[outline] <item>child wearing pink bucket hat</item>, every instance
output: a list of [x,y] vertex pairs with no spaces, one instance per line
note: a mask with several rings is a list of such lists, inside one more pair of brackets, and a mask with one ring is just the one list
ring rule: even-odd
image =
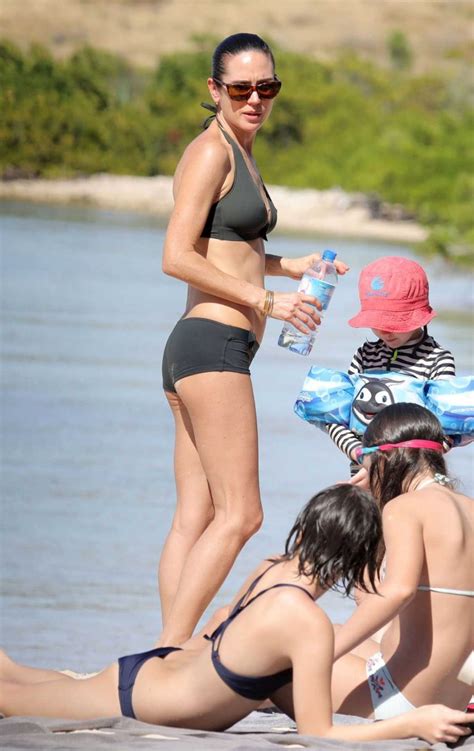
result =
[[[359,294],[361,309],[348,323],[355,328],[370,328],[376,337],[376,341],[367,341],[355,352],[348,370],[349,375],[375,370],[397,371],[422,380],[436,380],[456,375],[453,355],[442,347],[428,334],[427,325],[436,315],[429,302],[429,283],[424,269],[414,261],[400,256],[387,256],[375,260],[362,269],[359,280]],[[366,471],[357,464],[357,449],[362,445],[361,437],[345,426],[332,424],[327,426],[327,432],[336,445],[351,459],[351,483],[366,486]],[[449,441],[446,441],[446,450],[450,447]]]
[[348,321],[351,326],[357,328],[368,328],[385,333],[415,333],[436,315],[429,303],[429,284],[424,269],[417,263],[404,257],[391,256],[380,258],[362,269],[359,280],[359,295],[361,306],[360,312]]

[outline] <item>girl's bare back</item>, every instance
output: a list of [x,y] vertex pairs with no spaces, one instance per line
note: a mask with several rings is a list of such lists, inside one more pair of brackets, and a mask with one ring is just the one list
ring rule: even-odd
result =
[[[473,647],[474,598],[463,593],[474,593],[472,499],[437,484],[432,484],[424,488],[407,494],[389,504],[386,515],[391,517],[385,525],[392,525],[393,538],[405,539],[403,554],[409,558],[415,570],[424,552],[417,588],[414,597],[385,632],[381,644],[385,661],[390,660],[390,669],[398,685],[405,686],[404,693],[416,705],[430,701],[447,702],[459,707],[469,701],[473,689],[465,682],[457,678]],[[407,529],[413,530],[414,549],[410,549],[410,540],[406,538]]]

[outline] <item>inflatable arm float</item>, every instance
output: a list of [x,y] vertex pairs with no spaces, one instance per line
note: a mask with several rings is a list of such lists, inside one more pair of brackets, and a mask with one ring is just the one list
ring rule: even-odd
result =
[[449,377],[443,380],[419,380],[400,372],[373,371],[352,375],[339,371],[313,366],[309,371],[294,406],[295,413],[304,420],[323,429],[329,423],[339,424],[349,428],[359,435],[363,434],[367,426],[379,411],[390,404],[402,402],[416,403],[427,408],[436,415],[446,435],[454,437],[454,445],[463,445],[474,440],[474,376]]

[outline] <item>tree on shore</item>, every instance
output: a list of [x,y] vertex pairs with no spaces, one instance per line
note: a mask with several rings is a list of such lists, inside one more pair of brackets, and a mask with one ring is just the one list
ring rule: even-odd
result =
[[[349,52],[330,63],[280,49],[276,51],[277,71],[284,83],[271,120],[263,129],[255,151],[267,183],[323,189],[338,186],[347,191],[360,191],[373,195],[376,200],[401,204],[432,230],[427,249],[461,261],[472,258],[474,235],[471,216],[474,181],[472,133],[474,112],[468,78],[435,71],[419,76],[410,75],[411,51],[405,38],[394,31],[388,41],[391,68],[382,68]],[[71,176],[102,172],[145,175],[172,174],[182,149],[198,133],[206,114],[198,105],[208,97],[206,85],[213,40],[199,38],[194,52],[165,55],[154,72],[135,69],[119,57],[85,46],[66,61],[55,60],[46,49],[36,46],[24,53],[8,41],[0,42],[0,173],[5,178],[20,176]]]

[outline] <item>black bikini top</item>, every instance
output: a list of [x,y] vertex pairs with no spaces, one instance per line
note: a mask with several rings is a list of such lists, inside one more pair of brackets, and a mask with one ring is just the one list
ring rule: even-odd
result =
[[201,237],[235,241],[249,241],[260,237],[266,240],[268,234],[275,226],[277,219],[277,211],[262,181],[262,186],[268,199],[270,211],[269,221],[266,205],[256,184],[249,171],[239,147],[220,124],[216,121],[227,142],[232,146],[235,167],[234,182],[228,193],[211,206]]
[[301,590],[313,600],[312,596],[307,590],[300,586],[288,583],[281,583],[273,585],[261,591],[251,599],[247,599],[263,576],[280,561],[275,561],[259,576],[253,581],[247,590],[234,607],[227,619],[219,625],[208,639],[212,642],[212,661],[216,671],[226,685],[239,695],[252,700],[264,700],[277,690],[292,681],[292,669],[289,668],[273,674],[259,677],[242,675],[234,672],[223,665],[220,659],[219,650],[222,638],[227,628],[241,612],[257,599],[270,590],[281,587],[293,587]]

